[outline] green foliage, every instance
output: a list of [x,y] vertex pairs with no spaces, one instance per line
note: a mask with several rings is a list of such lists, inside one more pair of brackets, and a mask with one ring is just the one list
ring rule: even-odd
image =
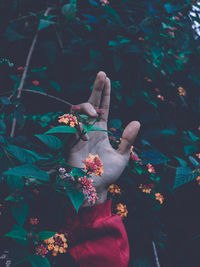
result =
[[34,255],[36,254],[32,255],[28,257],[28,261],[32,264],[33,267],[49,267],[51,266],[47,258],[43,257],[39,255]]
[[36,137],[40,139],[41,143],[42,142],[50,148],[56,150],[57,150],[61,149],[63,145],[61,140],[55,136],[51,135],[44,134],[42,135],[35,135]]
[[26,203],[24,202],[19,202],[21,203],[16,203],[15,206],[12,206],[12,213],[15,219],[20,226],[23,226],[24,223],[27,218],[28,214],[28,207]]
[[38,234],[39,240],[44,241],[42,240],[48,239],[55,235],[56,233],[57,232],[47,231],[41,231],[43,232],[38,232]]

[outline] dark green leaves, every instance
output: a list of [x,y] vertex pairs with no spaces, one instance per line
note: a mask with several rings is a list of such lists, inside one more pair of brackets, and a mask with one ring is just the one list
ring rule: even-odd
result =
[[28,257],[28,261],[31,263],[33,267],[51,267],[51,266],[47,258],[45,257],[43,257],[39,255],[33,254],[35,255],[32,255]]
[[58,126],[56,127],[55,127],[47,131],[46,134],[61,133],[75,133],[77,132],[75,128],[67,126]]
[[55,22],[43,19],[40,19],[39,29],[38,27],[39,31],[48,27],[52,25],[53,24],[55,24]]
[[176,188],[181,186],[193,180],[197,177],[197,174],[196,173],[192,173],[192,170],[188,167],[178,167],[176,171],[176,173],[174,185],[174,189],[176,189]]
[[38,236],[39,240],[43,241],[44,240],[50,238],[56,234],[56,232],[50,231],[40,231],[42,232],[38,232]]
[[66,184],[66,191],[71,201],[77,212],[78,212],[78,211],[80,207],[83,203],[85,198],[83,193],[79,191],[75,188],[69,184]]
[[49,180],[49,176],[48,173],[38,168],[37,166],[29,164],[25,164],[27,165],[23,165],[15,167],[3,173],[5,175],[9,175],[20,176],[28,178],[34,178],[43,181],[47,181]]
[[12,231],[6,234],[5,235],[5,236],[10,237],[17,240],[27,241],[28,236],[28,232],[20,226],[18,225],[14,225]]
[[57,150],[61,149],[63,145],[60,139],[55,136],[51,135],[44,134],[42,135],[35,135],[36,137],[40,139],[41,143],[42,142],[50,148],[56,150]]
[[36,153],[31,151],[27,149],[22,148],[18,146],[13,145],[9,145],[5,148],[9,154],[16,158],[19,162],[24,163],[33,163],[40,157]]
[[20,176],[8,175],[7,180],[8,185],[11,190],[14,191],[18,189],[22,189],[24,185],[24,182],[22,177]]
[[23,225],[25,221],[28,216],[28,207],[26,203],[24,202],[19,202],[21,203],[16,203],[12,208],[12,213],[15,219],[20,226],[24,226]]

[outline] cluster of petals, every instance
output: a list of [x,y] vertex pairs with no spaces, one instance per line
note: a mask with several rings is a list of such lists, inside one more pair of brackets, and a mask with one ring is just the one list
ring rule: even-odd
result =
[[78,123],[76,116],[75,116],[71,114],[65,114],[61,116],[59,116],[59,120],[58,121],[59,123],[63,123],[71,127],[74,127],[79,124]]
[[121,204],[123,203],[118,203],[116,208],[117,212],[118,215],[122,217],[122,218],[127,217],[128,211],[126,205]]
[[186,90],[182,87],[178,87],[178,91],[180,96],[185,96],[186,94]]
[[141,165],[142,165],[142,161],[141,160],[137,155],[137,154],[132,151],[132,150],[131,148],[131,152],[130,156],[132,160],[137,162]]
[[139,188],[143,190],[141,191],[148,194],[150,194],[152,190],[152,186],[150,185],[145,185],[141,184],[140,183]]
[[154,173],[155,174],[156,173],[154,167],[149,163],[148,162],[147,167],[149,173]]
[[39,256],[46,257],[44,256],[48,253],[48,249],[42,244],[40,244],[40,245],[36,247],[35,254],[37,255],[41,255]]
[[51,251],[53,256],[57,256],[58,253],[66,253],[67,250],[66,250],[68,246],[67,241],[67,240],[64,234],[60,234],[56,233],[54,236],[48,239],[44,240],[44,243],[47,245],[48,251]]
[[36,218],[32,217],[31,219],[30,217],[30,224],[33,225],[37,225],[39,222],[40,221]]
[[162,194],[158,193],[155,194],[156,200],[157,200],[161,203],[159,204],[163,204],[164,200],[164,198]]
[[84,170],[85,168],[88,172],[88,174],[92,174],[93,172],[97,177],[97,175],[101,176],[104,172],[103,168],[103,164],[98,155],[95,155],[89,154],[89,157],[84,160],[83,159],[84,166]]
[[90,205],[94,205],[96,201],[97,196],[96,191],[96,190],[92,184],[93,182],[93,180],[84,176],[85,177],[80,177],[79,180],[78,180],[82,187],[84,195],[85,195],[85,198]]
[[200,153],[199,153],[197,154],[196,155],[200,160]]
[[37,80],[33,80],[32,83],[34,86],[38,86],[39,85],[39,81]]
[[109,192],[113,195],[117,194],[121,194],[121,191],[118,185],[114,184],[111,184],[108,189]]
[[200,177],[199,175],[196,179],[196,180],[198,183],[199,186],[200,184]]

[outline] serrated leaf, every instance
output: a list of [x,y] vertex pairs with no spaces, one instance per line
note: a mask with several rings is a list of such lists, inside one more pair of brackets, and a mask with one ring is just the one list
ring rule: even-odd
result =
[[18,166],[8,170],[9,171],[4,172],[3,175],[9,175],[20,176],[29,178],[33,178],[44,181],[48,181],[49,180],[49,176],[48,173],[38,168],[37,166],[29,164],[24,165]]
[[44,135],[35,135],[36,137],[40,139],[41,143],[42,142],[50,148],[56,150],[61,149],[63,145],[61,140],[57,137],[52,135],[42,134]]
[[174,183],[174,187],[173,187],[174,189],[179,187],[193,180],[197,177],[197,174],[196,173],[192,173],[192,170],[188,167],[178,167],[176,171],[175,181]]
[[45,133],[45,134],[60,133],[75,133],[77,132],[75,128],[67,126],[58,126],[56,127],[55,127],[51,129],[46,132]]
[[15,219],[20,226],[24,226],[23,225],[28,216],[28,205],[24,202],[22,203],[18,203],[13,206],[12,205],[11,211],[12,209],[12,213]]
[[41,240],[42,241],[50,238],[56,234],[56,232],[50,231],[40,231],[42,232],[38,232],[38,236],[39,240]]
[[35,255],[32,255],[28,257],[28,261],[32,264],[33,267],[51,267],[51,266],[48,259],[45,257],[43,257],[40,255],[33,254]]

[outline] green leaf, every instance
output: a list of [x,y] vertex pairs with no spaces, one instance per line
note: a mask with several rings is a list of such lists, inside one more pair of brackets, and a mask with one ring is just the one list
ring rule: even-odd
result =
[[60,133],[75,133],[77,132],[75,128],[68,126],[58,126],[56,127],[55,127],[51,129],[46,132],[45,133],[45,134]]
[[38,30],[39,30],[39,31],[52,25],[53,24],[55,24],[55,22],[43,19],[40,19],[40,22]]
[[93,125],[91,129],[89,130],[92,131],[101,131],[108,132],[108,131],[100,127]]
[[6,130],[6,126],[4,122],[2,122],[4,121],[0,119],[0,130],[3,134]]
[[193,180],[197,177],[197,174],[196,173],[192,173],[192,170],[188,167],[178,167],[176,171],[176,173],[174,187],[173,187],[174,189],[179,187]]
[[86,175],[86,173],[82,170],[78,168],[73,168],[71,172],[71,175],[74,176],[81,177]]
[[13,145],[9,145],[5,148],[7,152],[18,160],[19,162],[24,163],[33,163],[39,159],[39,155],[36,154],[36,153],[26,149]]
[[7,182],[9,187],[12,191],[16,191],[18,189],[22,189],[24,186],[23,178],[19,176],[8,176],[7,178]]
[[71,201],[77,212],[78,212],[78,211],[80,207],[83,203],[85,198],[84,194],[76,189],[75,187],[70,184],[66,183],[66,191]]
[[43,257],[40,255],[33,254],[35,255],[32,255],[28,257],[28,261],[32,264],[33,267],[51,267],[51,266],[48,259],[45,257]]
[[20,240],[27,241],[28,236],[28,232],[20,226],[18,225],[14,225],[12,231],[4,235],[4,236],[13,238],[14,239]]
[[187,166],[187,162],[184,160],[178,157],[174,156],[174,158],[176,158],[180,164],[181,167],[186,167]]
[[55,88],[56,90],[56,91],[60,92],[61,91],[61,87],[60,86],[57,82],[53,81],[48,82],[52,85],[51,86]]
[[193,145],[185,145],[184,147],[185,155],[187,156],[192,153],[198,150],[198,148]]
[[39,241],[40,239],[42,241],[50,238],[56,234],[56,232],[50,231],[40,231],[42,232],[38,232]]
[[51,135],[41,134],[43,135],[35,135],[36,137],[40,139],[41,143],[42,142],[50,148],[56,150],[61,149],[63,145],[61,140],[55,136]]
[[192,141],[195,142],[199,140],[199,138],[194,134],[190,131],[188,131],[188,133]]
[[37,166],[29,164],[24,165],[18,166],[8,170],[9,171],[4,172],[3,175],[9,175],[20,176],[29,178],[33,178],[44,181],[48,181],[49,180],[49,176],[48,173],[38,168]]
[[12,212],[12,213],[15,219],[20,226],[24,226],[23,225],[28,216],[28,206],[25,202],[21,202],[16,204],[11,208]]
[[119,15],[118,14],[111,6],[108,5],[103,7],[104,11],[110,15],[112,19],[119,23],[121,26],[122,24],[122,22]]
[[165,129],[160,131],[161,133],[161,134],[167,135],[166,136],[172,135],[176,135],[176,132],[172,130]]
[[77,5],[77,0],[70,0],[70,3],[66,4],[62,7],[62,13],[67,19],[71,19],[76,17]]

